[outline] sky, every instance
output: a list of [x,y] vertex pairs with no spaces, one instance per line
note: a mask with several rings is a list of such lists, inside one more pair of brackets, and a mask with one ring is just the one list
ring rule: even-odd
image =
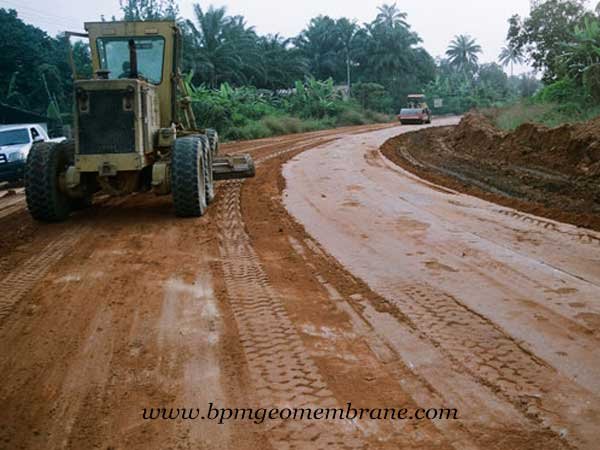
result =
[[[453,37],[458,34],[468,34],[475,38],[483,49],[480,62],[495,62],[505,41],[508,26],[507,19],[514,14],[528,15],[530,0],[397,0],[397,7],[408,14],[408,21],[423,40],[423,45],[433,57],[442,56]],[[254,26],[258,34],[278,33],[286,37],[295,36],[305,27],[311,18],[321,14],[335,18],[347,17],[360,23],[372,21],[377,13],[377,7],[386,0],[297,0],[293,1],[277,0],[213,0],[199,2],[204,9],[211,5],[227,7],[229,15],[244,15],[248,25]],[[113,15],[120,17],[119,0],[93,0],[89,1],[59,0],[0,0],[0,7],[16,9],[22,19],[37,26],[54,35],[61,31],[83,31],[83,22],[98,20],[103,13],[108,20]],[[181,16],[193,18],[192,5],[198,1],[188,0],[179,0]],[[527,65],[515,67],[515,74],[531,71]],[[388,4],[395,0],[387,0]]]

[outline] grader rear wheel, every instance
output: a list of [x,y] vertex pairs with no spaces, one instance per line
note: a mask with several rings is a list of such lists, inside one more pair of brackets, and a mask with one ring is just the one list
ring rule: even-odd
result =
[[219,149],[219,139],[217,131],[213,129],[206,129],[206,135],[209,141],[210,145],[211,152],[213,157],[218,155]]
[[202,150],[202,154],[204,159],[205,187],[206,199],[206,203],[209,204],[213,201],[215,196],[214,187],[213,172],[212,168],[213,164],[213,153],[210,141],[210,137],[208,135],[203,135],[197,136],[201,146]]

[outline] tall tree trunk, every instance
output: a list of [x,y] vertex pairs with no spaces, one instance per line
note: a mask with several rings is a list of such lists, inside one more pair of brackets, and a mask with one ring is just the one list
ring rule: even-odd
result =
[[351,74],[350,61],[349,52],[347,51],[346,59],[347,79],[347,93],[348,97],[351,97]]

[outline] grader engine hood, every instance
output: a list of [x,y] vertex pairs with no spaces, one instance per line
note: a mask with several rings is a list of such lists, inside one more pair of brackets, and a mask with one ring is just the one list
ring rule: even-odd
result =
[[117,80],[99,80],[77,81],[75,87],[76,141],[76,167],[81,172],[98,172],[104,175],[113,175],[115,170],[139,170],[153,162],[147,157],[153,150],[154,135],[159,127],[159,113],[155,93],[155,87],[142,80],[131,79]]

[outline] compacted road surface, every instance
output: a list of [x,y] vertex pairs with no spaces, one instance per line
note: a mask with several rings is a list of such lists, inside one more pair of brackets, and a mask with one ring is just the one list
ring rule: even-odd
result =
[[[258,163],[256,179],[219,183],[217,197],[205,218],[186,220],[175,218],[170,199],[145,194],[116,199],[98,198],[94,206],[61,224],[39,225],[26,214],[21,191],[0,200],[0,403],[0,448],[13,449],[355,449],[596,449],[600,417],[600,333],[600,235],[520,213],[420,181],[383,158],[378,148],[389,137],[419,128],[381,124],[224,145],[225,152],[250,152]],[[345,409],[350,406],[370,410],[364,417],[261,417],[260,410]],[[405,419],[383,420],[383,408],[407,409]],[[415,416],[420,409],[446,416],[420,421]],[[232,415],[236,408],[254,411],[254,419]],[[456,119],[440,119],[436,124],[453,124]]]
[[396,167],[377,150],[397,130],[386,130],[366,135],[353,136],[301,154],[283,167],[286,180],[285,205],[311,236],[350,271],[391,304],[397,316],[381,313],[364,304],[364,313],[375,330],[396,347],[398,353],[450,403],[459,406],[474,428],[492,424],[487,414],[495,413],[506,427],[516,427],[525,415],[588,448],[593,448],[599,435],[600,365],[600,235],[515,211],[427,183]]

